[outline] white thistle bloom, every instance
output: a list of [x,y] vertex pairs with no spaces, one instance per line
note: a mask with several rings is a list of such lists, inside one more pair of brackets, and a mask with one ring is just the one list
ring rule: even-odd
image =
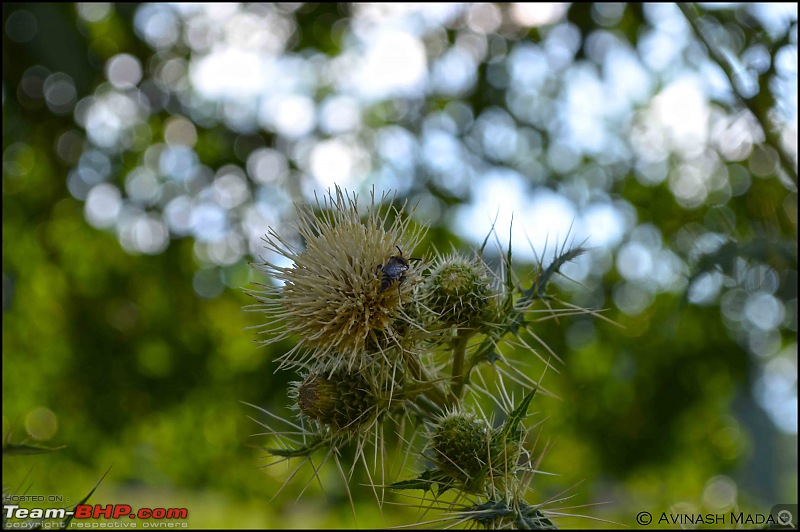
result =
[[[399,346],[410,329],[403,305],[412,295],[411,285],[417,284],[422,267],[418,262],[406,260],[423,236],[421,230],[409,230],[409,221],[403,208],[396,208],[390,204],[382,216],[379,207],[387,199],[384,195],[377,204],[374,192],[363,219],[359,213],[357,196],[337,187],[315,203],[318,214],[309,206],[297,206],[299,235],[305,243],[304,250],[294,246],[271,229],[264,238],[267,248],[291,260],[292,266],[282,267],[266,261],[260,266],[273,278],[283,282],[282,286],[261,286],[262,290],[249,292],[262,304],[253,307],[269,316],[263,332],[273,334],[265,343],[272,343],[291,336],[297,339],[296,347],[279,359],[283,366],[313,362],[360,368],[364,365],[370,351],[380,351],[386,359],[393,346]],[[389,271],[388,264],[401,266]]]

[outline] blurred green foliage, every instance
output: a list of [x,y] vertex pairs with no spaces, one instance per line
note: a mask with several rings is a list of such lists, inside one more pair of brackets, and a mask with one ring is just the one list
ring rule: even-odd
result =
[[[258,325],[258,316],[241,311],[251,300],[239,289],[260,277],[243,262],[218,267],[200,263],[190,237],[173,237],[164,252],[152,255],[127,254],[114,235],[86,224],[84,203],[69,193],[66,177],[73,164],[56,154],[58,138],[76,128],[72,113],[56,114],[18,88],[25,72],[35,64],[70,75],[80,98],[102,82],[104,62],[123,50],[147,65],[153,52],[132,29],[138,4],[114,4],[112,15],[93,25],[79,22],[74,4],[3,4],[3,26],[21,8],[36,16],[39,37],[23,43],[3,37],[3,441],[66,447],[58,452],[34,456],[4,456],[3,493],[57,494],[78,501],[111,465],[112,470],[93,496],[93,502],[189,508],[189,524],[198,527],[349,527],[355,523],[337,471],[331,468],[319,472],[325,492],[314,482],[298,497],[309,477],[301,475],[272,501],[289,468],[263,468],[258,412],[240,402],[281,410],[287,404],[288,373],[275,373],[271,361],[291,345],[259,348],[249,327]],[[740,510],[766,513],[773,504],[797,502],[797,434],[780,433],[753,401],[750,389],[762,368],[738,332],[727,326],[718,306],[687,304],[685,294],[662,293],[640,314],[632,316],[612,307],[614,288],[624,279],[612,268],[592,290],[566,289],[561,296],[579,305],[608,307],[604,315],[622,327],[584,316],[542,322],[539,337],[566,361],[559,374],[548,374],[545,385],[561,399],[536,397],[531,407],[548,447],[542,468],[559,476],[541,476],[536,492],[545,500],[580,482],[570,506],[607,502],[578,512],[633,526],[637,511],[663,512],[683,501],[704,512],[703,492],[717,475],[727,475],[738,484],[737,503]],[[796,346],[796,190],[772,174],[751,178],[765,152],[776,158],[775,148],[764,144],[745,160],[724,162],[730,176],[744,175],[751,187],[719,204],[713,198],[695,210],[679,205],[668,185],[645,186],[630,173],[613,184],[613,194],[635,207],[638,223],[656,226],[669,246],[697,227],[727,234],[732,243],[698,261],[690,276],[717,269],[734,277],[743,259],[768,264],[780,277],[778,296],[794,314],[794,328],[780,330],[781,345]],[[333,57],[341,52],[350,7],[336,4],[307,4],[297,12],[294,51],[313,49]],[[243,161],[234,148],[251,140],[254,146],[273,146],[277,136],[266,131],[244,136],[221,124],[198,128],[197,155],[210,168]],[[421,249],[465,246],[446,224],[449,211],[471,199],[444,188],[421,169],[405,195],[437,197],[446,210],[433,224]],[[360,528],[414,522],[415,510],[385,504],[381,519],[371,490],[359,484],[358,474],[352,486]],[[475,90],[464,98],[476,116],[485,108],[505,105],[505,91],[490,82],[489,63],[480,64]],[[764,30],[734,6],[713,11],[716,18],[748,43],[766,39]],[[648,24],[639,4],[630,4],[614,29],[634,46]],[[565,17],[584,38],[600,27],[588,4],[573,4]],[[199,297],[194,285],[200,274],[217,279],[225,288],[214,298]],[[137,154],[122,153],[112,180],[117,182],[138,163]],[[153,138],[160,136],[173,107],[149,116]],[[439,95],[417,103],[427,111],[443,108],[450,100]],[[41,428],[30,414],[43,406],[55,416]],[[375,107],[365,122],[388,123],[391,112]],[[554,187],[566,177],[552,171],[543,185]],[[543,29],[534,27],[519,39],[541,40]],[[534,264],[520,265],[519,276],[531,280]],[[771,106],[775,98],[752,98],[748,105]],[[405,124],[414,133],[421,129],[412,112]],[[300,183],[288,182],[288,196],[298,198]],[[531,359],[530,353],[518,352],[508,358]]]

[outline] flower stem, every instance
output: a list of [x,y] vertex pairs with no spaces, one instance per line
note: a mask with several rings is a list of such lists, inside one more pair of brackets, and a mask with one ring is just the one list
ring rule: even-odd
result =
[[[421,394],[432,402],[442,410],[454,403],[454,397],[446,396],[437,383],[433,382],[415,354],[404,351],[403,356],[405,360],[406,364],[414,379],[421,384],[417,387],[416,395]],[[406,392],[410,390],[407,385]],[[413,391],[411,395],[415,395]]]
[[458,330],[456,337],[453,342],[453,363],[452,374],[451,393],[455,396],[457,400],[460,400],[468,376],[468,372],[465,363],[465,358],[467,342],[474,332],[472,329],[462,328]]

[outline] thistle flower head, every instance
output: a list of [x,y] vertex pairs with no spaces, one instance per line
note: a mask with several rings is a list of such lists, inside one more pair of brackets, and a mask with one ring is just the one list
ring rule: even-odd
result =
[[451,326],[474,327],[481,323],[486,316],[492,293],[489,269],[480,258],[469,259],[456,254],[438,258],[432,267],[424,288],[427,298],[426,305],[438,315],[438,319],[443,325]]
[[[298,248],[271,230],[265,239],[268,248],[291,261],[291,266],[279,266],[266,261],[262,267],[275,279],[282,282],[282,286],[266,287],[262,292],[251,292],[263,305],[258,307],[271,318],[264,328],[278,331],[268,343],[294,335],[298,340],[296,346],[281,359],[284,365],[302,363],[305,357],[326,363],[334,359],[350,368],[364,366],[367,350],[400,344],[405,328],[398,326],[403,319],[402,298],[403,288],[418,282],[420,268],[416,262],[406,259],[422,237],[419,231],[411,231],[403,210],[391,206],[383,216],[379,212],[380,203],[376,203],[374,193],[363,219],[359,212],[357,197],[337,188],[317,202],[318,215],[309,206],[298,206],[298,233],[306,243],[304,248]],[[390,214],[395,219],[388,224]]]
[[289,395],[295,397],[300,411],[303,415],[323,427],[328,427],[336,433],[352,432],[373,419],[378,409],[379,401],[376,389],[360,371],[355,369],[351,370],[341,367],[328,372],[318,370],[309,372],[301,382],[295,383],[295,391]]
[[488,420],[467,410],[456,410],[447,413],[437,419],[429,435],[429,448],[432,452],[431,459],[440,471],[452,480],[459,488],[468,493],[482,493],[491,486],[503,486],[515,483],[525,433],[517,428],[513,418],[494,430]]
[[470,483],[478,481],[483,475],[484,469],[488,461],[491,427],[487,421],[471,413],[465,412],[450,412],[439,419],[431,432],[430,447],[432,451],[432,459],[439,469],[453,479],[462,483]]

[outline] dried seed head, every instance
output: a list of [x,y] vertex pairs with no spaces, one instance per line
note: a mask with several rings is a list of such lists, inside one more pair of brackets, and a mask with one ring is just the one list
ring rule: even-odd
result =
[[450,326],[473,327],[480,324],[485,317],[492,293],[488,268],[479,258],[469,259],[455,255],[440,258],[432,268],[425,285],[425,292],[427,296],[427,306],[438,314],[440,323]]
[[340,367],[329,374],[317,371],[309,373],[297,386],[296,393],[297,403],[301,413],[311,419],[338,432],[345,431],[354,431],[371,419],[377,410],[378,400],[374,388],[358,370],[348,370]]
[[[390,289],[385,289],[383,266],[397,253],[397,246],[410,253],[422,237],[419,231],[410,231],[402,209],[389,208],[385,215],[380,215],[374,196],[362,221],[355,195],[350,196],[338,188],[317,202],[318,216],[309,207],[298,207],[299,222],[298,230],[306,245],[305,249],[297,249],[271,230],[265,239],[268,248],[290,260],[293,264],[284,268],[265,261],[264,269],[284,285],[277,287],[268,287],[262,292],[251,292],[263,305],[257,308],[267,313],[271,320],[263,327],[269,332],[279,331],[268,343],[294,335],[298,338],[297,346],[281,359],[284,365],[302,363],[305,357],[312,357],[318,361],[344,363],[348,368],[363,367],[368,347],[398,345],[402,338],[402,331],[398,324],[403,318],[401,291],[404,287],[418,282],[420,267],[414,261],[402,272],[403,288],[398,281]],[[389,214],[394,214],[394,221],[386,228]]]

